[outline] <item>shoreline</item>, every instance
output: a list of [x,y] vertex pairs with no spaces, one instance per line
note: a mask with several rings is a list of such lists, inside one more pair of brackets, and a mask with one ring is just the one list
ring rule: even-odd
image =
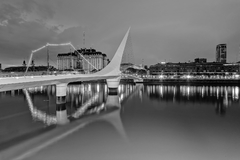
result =
[[[240,79],[236,80],[230,79],[194,79],[145,79],[141,82],[134,82],[134,80],[132,79],[121,79],[120,84],[134,83],[141,84],[177,84],[194,85],[239,85],[240,87]],[[93,81],[88,81],[78,82],[68,83],[71,84],[76,84],[93,83],[106,83],[106,80],[91,80]]]
[[143,82],[139,82],[137,83],[150,84],[175,84],[193,84],[208,85],[220,85],[218,84],[225,85],[240,85],[240,80],[228,79],[144,79]]

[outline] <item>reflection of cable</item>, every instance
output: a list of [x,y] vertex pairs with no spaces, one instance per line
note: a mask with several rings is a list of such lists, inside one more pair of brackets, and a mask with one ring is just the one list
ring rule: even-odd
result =
[[[27,89],[23,89],[23,91],[25,94],[28,104],[29,109],[33,118],[44,122],[45,124],[50,125],[57,124],[57,120],[56,116],[47,115],[47,114],[35,108],[32,102],[31,98]],[[83,106],[72,115],[72,117],[77,118],[83,115],[88,108],[92,103],[96,102],[99,96],[100,95],[96,93],[92,98],[85,103],[84,104]],[[98,112],[99,112],[99,109],[98,109],[91,111],[91,113]],[[102,108],[100,105],[100,109]]]
[[[48,114],[35,108],[32,102],[31,98],[27,89],[23,89],[23,91],[26,97],[29,109],[33,118],[41,121],[48,125],[58,124],[57,123],[57,118],[56,116],[46,115]],[[99,93],[96,93],[95,95],[86,102],[73,114],[71,116],[75,118],[79,118],[81,116],[85,114],[99,113],[100,111],[104,109],[105,106],[104,103],[88,111],[87,110],[89,107],[90,106],[97,101],[99,97]],[[129,92],[121,93],[119,98],[121,103],[127,98],[131,97],[131,95],[134,95],[134,91],[135,92],[141,88],[142,87],[135,87],[135,89],[133,89],[131,93]]]
[[96,107],[95,107],[87,112],[87,114],[91,114],[96,112],[97,113],[98,113],[105,108],[105,104],[103,102],[102,104]]
[[93,97],[86,102],[73,114],[72,113],[72,117],[77,118],[78,118],[83,115],[90,105],[94,103],[98,99],[99,95],[97,92]]
[[33,118],[37,119],[44,122],[44,123],[48,125],[57,124],[57,120],[55,116],[52,116],[48,115],[45,113],[39,110],[34,107],[30,96],[28,91],[26,90],[28,89],[23,89],[23,93],[24,92],[28,103],[29,109]]
[[[23,89],[24,92],[26,96],[29,108],[31,112],[32,116],[45,122],[50,125],[52,123],[48,123],[49,119],[48,121],[49,117],[50,119],[54,119],[54,121],[56,121],[56,117],[54,116],[50,116],[43,112],[38,110],[35,108],[34,108],[31,98],[29,94],[29,91],[27,89]],[[91,104],[95,103],[99,97],[99,93],[96,93],[93,97],[83,104],[72,116],[72,117],[77,118],[82,115],[86,113],[85,112]],[[31,88],[30,87],[31,91],[35,91],[33,90],[35,89]],[[47,120],[43,119],[43,117],[47,118]],[[54,122],[53,124],[55,124]]]

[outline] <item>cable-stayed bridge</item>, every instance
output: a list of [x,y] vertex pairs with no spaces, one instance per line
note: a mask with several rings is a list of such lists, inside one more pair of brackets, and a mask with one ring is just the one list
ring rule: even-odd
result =
[[[104,68],[100,71],[92,74],[80,74],[58,75],[48,75],[34,76],[12,77],[8,77],[0,78],[0,91],[12,90],[16,89],[20,89],[38,86],[47,85],[57,85],[61,86],[60,88],[64,86],[65,86],[66,89],[67,84],[71,82],[84,81],[103,79],[107,79],[108,87],[111,88],[117,88],[119,83],[121,73],[120,68],[121,63],[123,55],[128,38],[130,28],[129,28],[123,39],[110,63]],[[36,52],[43,48],[40,48],[34,51],[33,51],[30,57],[29,61],[29,63],[34,52]]]

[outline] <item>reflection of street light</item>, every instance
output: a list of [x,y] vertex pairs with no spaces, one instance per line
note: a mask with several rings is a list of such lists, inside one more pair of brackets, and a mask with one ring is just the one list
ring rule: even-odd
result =
[[100,87],[98,83],[97,85],[97,92],[101,91],[100,90]]
[[190,75],[187,75],[186,78],[189,79],[193,76]]
[[161,79],[165,77],[162,75],[159,76],[160,80]]
[[91,84],[88,84],[88,91],[91,91]]

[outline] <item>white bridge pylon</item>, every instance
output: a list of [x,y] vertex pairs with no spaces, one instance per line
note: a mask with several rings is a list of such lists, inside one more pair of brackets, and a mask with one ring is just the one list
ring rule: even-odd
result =
[[117,75],[120,76],[121,73],[120,68],[121,63],[122,59],[126,44],[130,30],[130,28],[129,28],[123,39],[116,52],[110,63],[104,68],[100,71],[95,73],[96,74],[113,75]]

